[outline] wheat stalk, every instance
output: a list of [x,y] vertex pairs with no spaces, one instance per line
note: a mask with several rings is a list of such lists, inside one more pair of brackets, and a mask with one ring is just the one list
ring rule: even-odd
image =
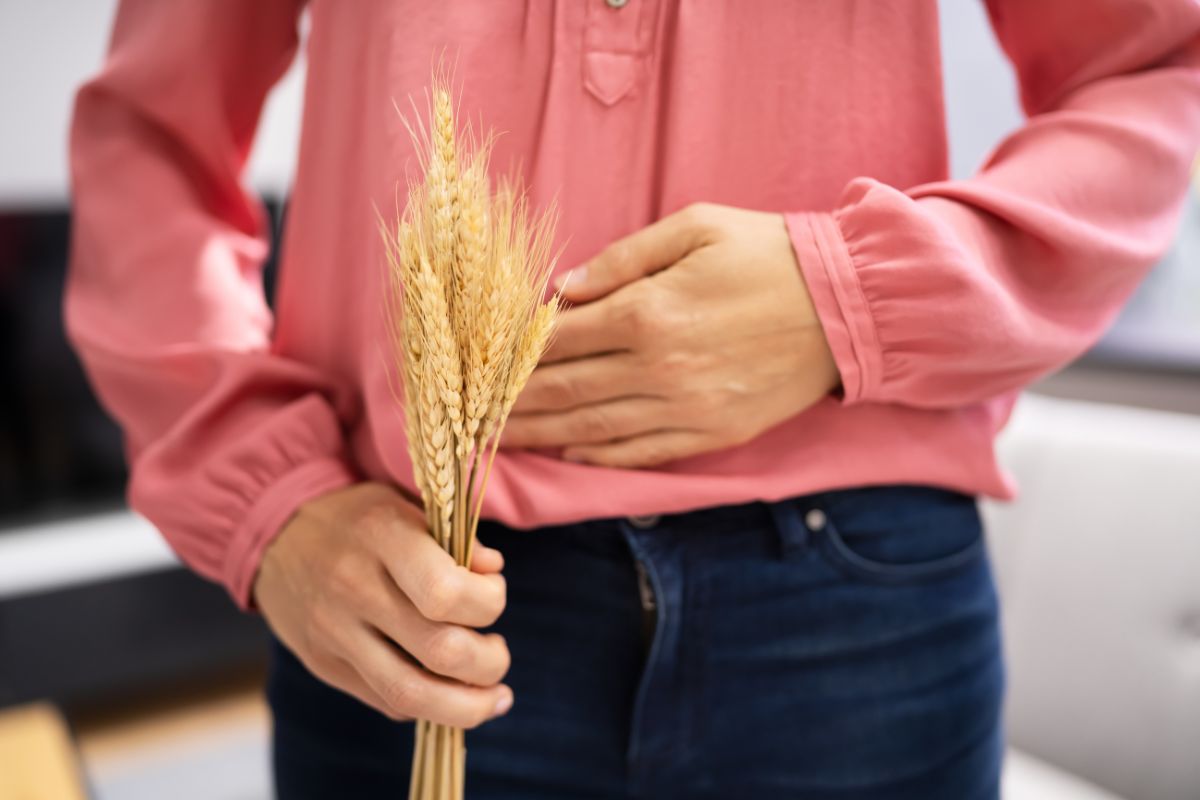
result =
[[[462,565],[469,565],[484,495],[505,420],[551,338],[559,306],[558,295],[544,300],[556,258],[552,250],[556,212],[534,213],[519,183],[501,180],[493,192],[487,170],[494,139],[457,124],[453,97],[444,75],[435,74],[426,110],[428,127],[404,119],[417,151],[422,176],[409,184],[403,213],[393,225],[380,220],[388,277],[384,302],[392,358],[402,386],[408,451],[431,534]],[[461,800],[464,791],[465,751],[463,730],[417,720],[409,800]]]

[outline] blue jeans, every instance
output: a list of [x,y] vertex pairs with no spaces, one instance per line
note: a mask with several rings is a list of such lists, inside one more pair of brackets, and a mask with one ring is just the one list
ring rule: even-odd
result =
[[[878,487],[826,492],[773,503],[752,503],[647,519],[611,519],[523,532],[485,523],[479,538],[504,552],[510,601],[496,629],[506,637],[514,660],[508,679],[517,699],[511,713],[468,733],[467,797],[482,800],[567,800],[573,798],[811,798],[815,800],[981,800],[998,798],[1004,680],[997,601],[974,498],[930,487]],[[287,649],[274,640],[267,696],[274,715],[273,769],[280,800],[404,798],[409,776],[413,724],[393,722],[311,676]]]

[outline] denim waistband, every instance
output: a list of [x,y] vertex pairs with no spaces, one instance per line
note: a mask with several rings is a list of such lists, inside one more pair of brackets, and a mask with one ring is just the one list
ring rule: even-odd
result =
[[[938,505],[946,503],[973,502],[975,498],[952,489],[921,485],[889,485],[833,489],[768,501],[759,500],[736,504],[706,507],[680,512],[653,515],[657,520],[655,528],[669,528],[702,525],[706,527],[731,528],[771,524],[777,521],[781,514],[805,513],[813,508],[829,512],[844,513],[853,510],[867,511],[899,502]],[[614,517],[586,521],[561,527],[592,526],[609,528],[628,519],[627,517]]]

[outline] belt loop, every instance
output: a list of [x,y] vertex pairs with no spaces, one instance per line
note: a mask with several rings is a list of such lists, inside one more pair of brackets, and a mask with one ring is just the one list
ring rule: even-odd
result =
[[803,520],[799,499],[787,499],[781,501],[768,503],[768,509],[772,516],[779,539],[780,557],[786,560],[801,557],[808,550],[810,533]]

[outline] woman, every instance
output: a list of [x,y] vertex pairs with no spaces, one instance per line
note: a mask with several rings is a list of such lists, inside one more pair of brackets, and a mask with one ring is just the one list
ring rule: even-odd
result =
[[[273,320],[262,293],[263,215],[238,182],[265,94],[295,54],[301,0],[124,1],[104,70],[78,93],[71,146],[77,214],[67,310],[69,330],[105,402],[127,430],[133,506],[155,522],[188,566],[226,586],[240,608],[263,616],[274,634],[269,695],[275,719],[274,773],[281,798],[386,797],[405,791],[413,716],[468,726],[470,797],[627,797],[996,798],[1004,678],[995,599],[974,498],[1013,493],[991,447],[1020,389],[1088,348],[1168,243],[1200,136],[1200,6],[1189,0],[990,0],[993,27],[1016,67],[1029,123],[1004,141],[973,180],[947,181],[936,2],[764,2],[641,0],[312,3],[303,134]],[[470,569],[455,567],[424,532],[381,346],[381,255],[374,208],[389,209],[413,152],[394,105],[425,88],[434,58],[452,54],[464,112],[502,130],[494,164],[520,163],[536,204],[559,200],[571,309],[515,411],[485,501],[481,548]]]

